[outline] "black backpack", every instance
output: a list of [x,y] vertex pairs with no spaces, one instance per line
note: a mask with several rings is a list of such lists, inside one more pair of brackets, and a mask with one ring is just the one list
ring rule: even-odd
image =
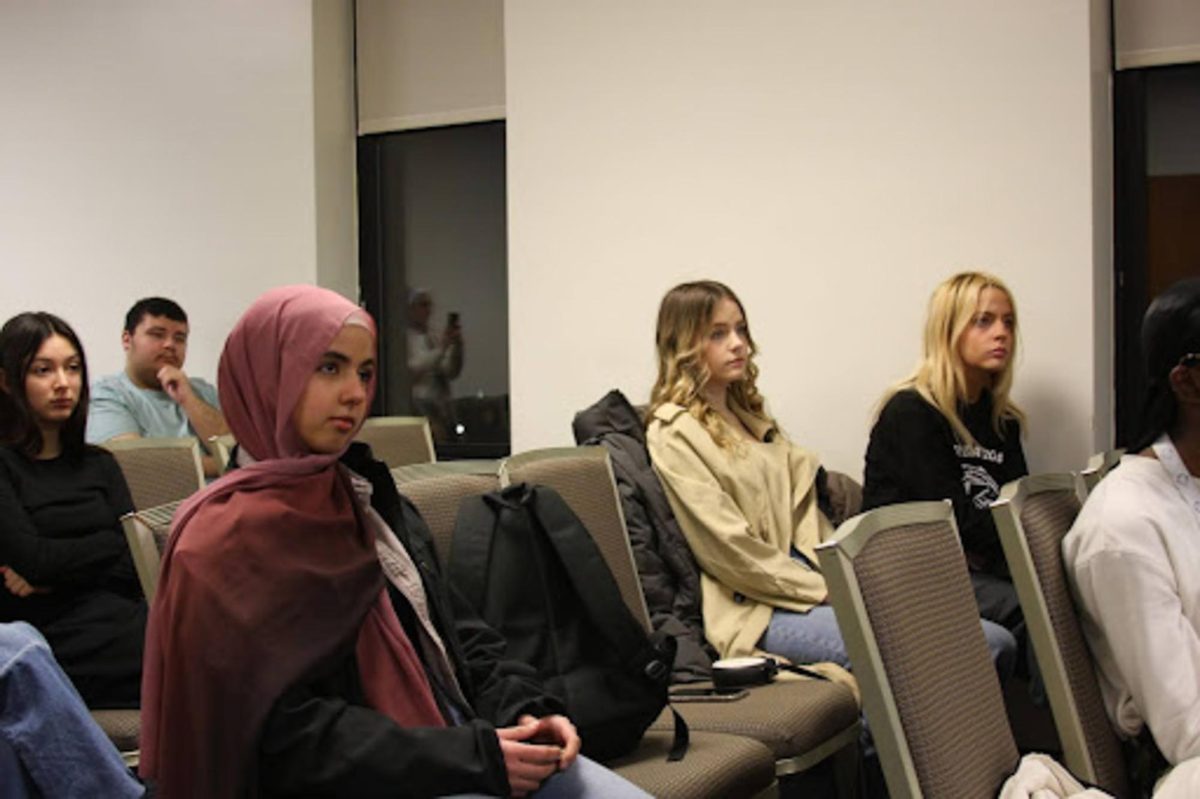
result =
[[[583,741],[583,753],[601,762],[634,750],[645,731],[666,705],[676,641],[663,633],[648,635],[623,602],[615,581],[588,531],[559,495],[550,488],[521,483],[486,495],[465,498],[460,506],[449,559],[449,578],[485,621],[507,639],[507,657],[535,666],[548,692],[562,700]],[[671,759],[681,758],[688,742],[686,727],[676,713],[676,742]]]

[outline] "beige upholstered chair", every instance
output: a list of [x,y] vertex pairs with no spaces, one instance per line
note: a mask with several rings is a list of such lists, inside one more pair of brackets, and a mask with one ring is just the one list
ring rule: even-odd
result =
[[413,464],[434,462],[436,458],[429,423],[424,417],[392,417],[373,417],[366,420],[356,439],[369,444],[375,457],[393,468]]
[[1086,489],[1089,493],[1101,479],[1119,463],[1122,456],[1125,452],[1123,447],[1094,454],[1090,457],[1084,470],[1081,474]]
[[[785,680],[753,689],[744,699],[730,702],[676,702],[675,707],[694,732],[733,734],[752,738],[768,746],[776,761],[776,775],[781,776],[805,771],[831,755],[841,754],[838,765],[847,781],[842,785],[842,794],[852,793],[857,761],[858,706],[848,688],[825,682]],[[502,467],[501,480],[505,485],[522,482],[549,486],[560,494],[592,535],[615,578],[628,607],[649,631],[651,624],[639,580],[607,451],[601,447],[579,447],[531,451],[509,458]],[[673,719],[668,710],[650,728],[656,734],[673,728]]]
[[127,514],[121,520],[136,572],[147,602],[152,602],[156,590],[162,554],[170,531],[171,521],[181,501],[177,501]]
[[149,508],[186,498],[204,486],[204,479],[199,441],[192,437],[177,438],[136,438],[109,441],[102,445],[111,452],[120,466],[136,509]]
[[1076,777],[1118,796],[1127,795],[1127,779],[1121,747],[1107,717],[1089,649],[1084,638],[1065,573],[1060,546],[1081,508],[1087,492],[1081,477],[1073,474],[1047,474],[1026,477],[1006,485],[992,510],[1050,702],[1066,765]]
[[[147,601],[152,601],[157,585],[161,555],[174,513],[180,502],[175,502],[126,514],[121,521],[137,575]],[[140,711],[132,709],[91,710],[92,717],[113,743],[131,768],[137,768],[140,756]]]
[[891,798],[948,797],[970,799],[996,796],[1003,781],[1017,766],[1018,754],[1006,716],[999,681],[987,649],[950,503],[922,502],[883,507],[850,519],[817,551],[838,620],[859,683]]
[[826,486],[828,490],[834,516],[830,520],[836,526],[861,512],[863,495],[863,488],[855,479],[846,474],[833,470],[827,470]]
[[140,760],[140,711],[136,709],[102,709],[89,711],[93,719],[117,749],[127,766],[136,770]]
[[760,742],[747,737],[712,732],[692,731],[688,751],[683,760],[668,763],[667,757],[674,737],[670,731],[648,730],[635,751],[607,763],[610,768],[658,799],[773,799],[780,794],[770,750]]
[[236,441],[231,433],[210,437],[208,441],[209,449],[216,463],[217,475],[222,475],[227,471],[232,451],[236,445]]
[[[771,752],[764,745],[750,739],[714,733],[694,732],[691,736],[689,752],[682,762],[671,763],[666,760],[673,738],[672,733],[664,730],[647,732],[637,750],[609,765],[652,795],[666,799],[691,799],[695,797],[759,797],[767,799],[778,794]],[[438,554],[444,564],[448,556],[459,505],[463,498],[500,488],[499,463],[495,461],[450,461],[441,463],[412,465],[391,469],[398,490],[413,502],[430,528]]]
[[444,566],[447,562],[459,505],[465,497],[487,493],[499,489],[498,461],[447,461],[439,463],[417,464],[393,468],[391,472],[400,492],[413,502],[431,531],[439,559]]

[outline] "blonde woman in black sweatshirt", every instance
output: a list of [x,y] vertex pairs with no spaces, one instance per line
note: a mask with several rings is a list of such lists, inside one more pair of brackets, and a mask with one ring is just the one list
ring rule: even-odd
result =
[[870,437],[865,464],[864,509],[917,500],[951,499],[981,616],[1023,636],[1023,619],[989,510],[1004,484],[1028,473],[1021,443],[1022,411],[1009,399],[1017,344],[1017,316],[1012,294],[998,277],[980,272],[963,272],[944,281],[931,296],[924,338],[924,356],[914,373],[887,391]]

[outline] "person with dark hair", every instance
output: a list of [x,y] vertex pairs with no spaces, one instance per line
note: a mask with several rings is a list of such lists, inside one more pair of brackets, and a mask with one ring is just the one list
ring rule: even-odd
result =
[[18,314],[0,328],[0,570],[4,584],[0,592],[0,622],[25,621],[39,629],[88,705],[95,708],[138,707],[146,609],[119,521],[133,506],[120,470],[110,454],[83,442],[88,405],[87,370],[83,350],[74,331],[61,318],[42,312]]
[[[149,297],[136,302],[126,314],[121,343],[126,353],[126,365],[123,372],[98,379],[92,389],[93,400],[87,421],[87,440],[92,443],[139,437],[198,437],[205,454],[209,438],[229,432],[219,406],[216,388],[204,380],[190,377],[183,372],[189,332],[187,315],[176,302],[162,297]],[[217,473],[215,460],[205,456],[205,472],[211,476]]]
[[1065,565],[1083,615],[1083,630],[1094,655],[1101,691],[1111,722],[1133,750],[1152,753],[1155,746],[1171,767],[1200,756],[1200,277],[1177,282],[1155,299],[1145,314],[1142,330],[1142,351],[1148,383],[1140,441],[1094,489],[1062,545]]

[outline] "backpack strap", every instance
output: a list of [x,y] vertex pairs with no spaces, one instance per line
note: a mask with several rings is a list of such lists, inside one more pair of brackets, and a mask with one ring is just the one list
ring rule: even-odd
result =
[[[591,536],[578,518],[557,492],[545,486],[528,486],[521,501],[532,506],[533,515],[543,528],[589,614],[606,635],[622,659],[632,663],[646,656],[649,645],[646,632],[633,616],[624,602],[612,573]],[[648,674],[653,679],[659,679],[662,675]]]
[[[641,670],[649,681],[662,684],[664,691],[669,683],[672,664],[655,642],[670,639],[659,632],[649,636],[625,605],[612,573],[590,534],[559,494],[547,486],[528,486],[521,501],[531,505],[532,514],[541,526],[552,544],[587,611],[612,644],[621,660]],[[667,760],[672,763],[683,759],[689,747],[690,739],[688,724],[668,700],[674,723],[673,741]]]
[[667,757],[667,762],[677,762],[683,759],[687,752],[690,744],[690,731],[686,722],[673,705],[668,702],[667,706],[673,715],[674,729],[672,744]]
[[501,506],[489,501],[493,494],[479,496],[468,496],[461,501],[455,523],[447,572],[452,583],[477,612],[482,613],[488,580],[491,550],[495,530],[500,522]]

